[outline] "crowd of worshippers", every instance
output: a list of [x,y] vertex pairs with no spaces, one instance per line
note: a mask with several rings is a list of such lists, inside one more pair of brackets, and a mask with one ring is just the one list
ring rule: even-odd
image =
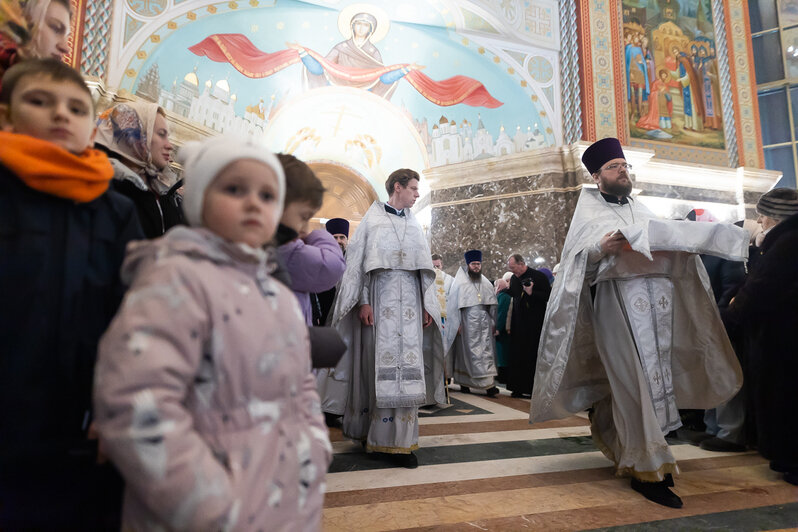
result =
[[[798,286],[798,192],[779,188],[762,195],[757,205],[762,232],[749,248],[749,233],[732,224],[697,221],[660,220],[633,197],[630,170],[617,139],[602,139],[588,148],[582,159],[596,186],[582,188],[556,273],[529,268],[519,253],[507,257],[507,273],[490,282],[479,249],[465,249],[462,262],[444,269],[411,209],[419,196],[420,174],[407,168],[392,172],[385,183],[387,200],[372,203],[349,241],[350,223],[340,217],[311,232],[310,222],[322,205],[325,188],[309,166],[291,155],[272,153],[258,142],[225,135],[182,145],[178,157],[186,183],[170,167],[173,150],[164,111],[154,103],[119,103],[96,118],[92,95],[78,72],[28,45],[45,41],[35,24],[46,24],[52,34],[69,19],[68,5],[54,0],[22,14],[29,25],[17,54],[6,54],[0,96],[0,347],[0,529],[320,529],[326,472],[332,460],[328,426],[334,426],[391,466],[418,467],[419,408],[439,409],[449,404],[448,389],[484,393],[494,401],[530,399],[531,423],[589,411],[593,441],[637,492],[656,503],[679,508],[683,502],[672,489],[679,471],[668,438],[690,439],[710,451],[758,450],[787,482],[798,483],[798,421],[788,413],[798,408],[794,335]],[[684,428],[687,409],[703,411],[703,422]],[[52,56],[63,54],[59,33]]]

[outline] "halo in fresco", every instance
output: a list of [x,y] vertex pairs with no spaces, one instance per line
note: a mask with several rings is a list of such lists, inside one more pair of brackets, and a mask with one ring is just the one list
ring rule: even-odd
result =
[[338,29],[345,39],[350,39],[352,35],[351,21],[354,16],[359,13],[367,13],[375,17],[377,21],[376,27],[368,39],[373,43],[378,42],[385,38],[390,28],[390,20],[386,12],[377,6],[371,4],[360,3],[347,6],[341,10],[338,19]]

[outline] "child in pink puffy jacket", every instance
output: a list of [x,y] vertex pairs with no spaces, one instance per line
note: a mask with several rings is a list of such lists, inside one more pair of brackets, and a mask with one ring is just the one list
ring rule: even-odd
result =
[[117,315],[101,342],[95,381],[96,422],[104,450],[121,472],[127,484],[123,514],[124,530],[313,530],[320,529],[325,473],[332,456],[311,369],[308,334],[298,303],[290,290],[270,277],[263,245],[272,239],[281,216],[285,188],[283,171],[276,157],[254,142],[218,137],[203,142],[184,145],[179,155],[187,176],[184,210],[191,227],[174,227],[163,238],[131,245],[121,273],[131,287]]

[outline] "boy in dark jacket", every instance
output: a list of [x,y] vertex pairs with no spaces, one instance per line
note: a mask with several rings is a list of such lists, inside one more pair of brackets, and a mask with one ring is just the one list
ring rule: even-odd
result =
[[123,295],[119,272],[127,243],[143,237],[132,202],[107,188],[114,172],[105,154],[92,149],[95,113],[91,95],[79,73],[55,59],[36,59],[17,64],[3,75],[0,96],[0,226],[0,422],[0,529],[98,529],[119,528],[120,483],[109,466],[98,467],[96,445],[87,438],[91,420],[91,390],[97,343],[115,313]]

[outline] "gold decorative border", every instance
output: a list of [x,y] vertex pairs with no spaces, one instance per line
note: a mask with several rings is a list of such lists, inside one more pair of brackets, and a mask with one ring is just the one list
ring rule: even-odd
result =
[[68,41],[69,52],[64,57],[64,61],[74,68],[80,71],[81,52],[85,23],[84,25],[86,6],[87,0],[70,0],[70,6],[73,14],[72,18],[70,35]]
[[577,28],[579,55],[579,66],[582,82],[581,96],[582,106],[583,140],[593,141],[606,137],[617,137],[623,144],[628,144],[629,139],[626,114],[623,58],[620,53],[621,41],[621,0],[580,0],[578,6]]
[[739,157],[739,166],[765,167],[755,78],[748,6],[748,0],[723,0],[726,13],[726,26],[730,72],[734,89],[733,95]]
[[617,63],[614,59],[614,51],[615,45],[613,33],[617,33],[619,24],[617,17],[619,0],[590,0],[590,34],[591,38],[593,83],[595,87],[593,104],[596,115],[595,131],[596,139],[619,136],[618,112],[624,99],[617,100],[617,87],[623,88],[623,78],[617,78]]

